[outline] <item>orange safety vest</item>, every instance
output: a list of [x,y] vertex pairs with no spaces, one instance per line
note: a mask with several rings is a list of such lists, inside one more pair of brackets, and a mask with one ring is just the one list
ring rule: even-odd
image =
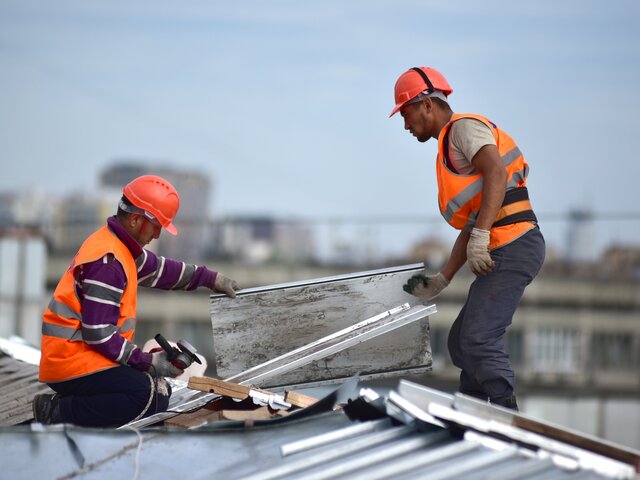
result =
[[129,341],[133,339],[136,324],[137,272],[135,261],[129,250],[108,227],[104,226],[86,239],[56,287],[52,299],[43,316],[41,358],[40,362],[39,381],[48,383],[63,381],[83,376],[120,365],[103,356],[82,340],[82,306],[76,294],[74,285],[77,271],[82,265],[98,260],[111,252],[123,267],[126,277],[126,284],[121,300],[120,313],[117,325],[119,334]]
[[505,197],[503,204],[490,231],[490,249],[498,248],[518,238],[536,225],[537,221],[530,204],[526,185],[529,167],[514,140],[484,116],[472,114],[454,114],[449,122],[443,128],[438,137],[438,154],[436,164],[438,187],[438,197],[440,212],[447,222],[455,228],[461,230],[466,226],[475,224],[482,200],[483,176],[479,174],[464,175],[452,172],[446,165],[446,157],[448,146],[448,135],[454,122],[462,118],[472,118],[480,121],[491,129],[500,155],[508,174]]

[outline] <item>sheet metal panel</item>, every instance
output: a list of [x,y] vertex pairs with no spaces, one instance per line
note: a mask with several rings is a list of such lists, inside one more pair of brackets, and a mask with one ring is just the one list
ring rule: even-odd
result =
[[[382,313],[318,340],[233,376],[226,379],[243,385],[264,385],[276,375],[294,370],[310,363],[316,359],[321,359],[332,354],[406,326],[423,318],[436,311],[435,305],[426,306],[418,305],[411,308],[405,304]],[[202,406],[220,395],[181,388],[176,388],[176,395],[180,394],[180,401],[176,403],[173,393],[168,411],[160,413],[131,422],[119,428],[139,428],[164,420],[182,412],[186,412]],[[181,386],[182,382],[173,381],[172,385]]]
[[[404,292],[401,287],[411,276],[424,268],[421,263],[404,266],[243,290],[234,300],[220,294],[211,296],[211,314],[217,374],[220,378],[228,378],[257,365],[345,328],[359,321],[405,303],[411,306],[420,305],[419,299]],[[269,382],[269,386],[301,383],[347,377],[359,372],[377,374],[412,368],[425,372],[431,368],[430,336],[428,318],[398,330],[277,377]]]

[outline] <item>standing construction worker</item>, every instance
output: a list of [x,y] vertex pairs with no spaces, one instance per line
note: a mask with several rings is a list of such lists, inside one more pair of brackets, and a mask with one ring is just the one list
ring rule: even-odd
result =
[[173,235],[178,234],[173,222],[179,207],[179,194],[168,181],[158,176],[146,175],[137,178],[125,186],[116,215],[108,218],[106,224],[86,239],[63,275],[43,316],[42,331],[42,349],[39,378],[55,391],[55,395],[37,395],[32,403],[35,420],[42,423],[71,423],[84,426],[119,426],[133,420],[167,409],[171,392],[164,377],[174,377],[183,372],[168,361],[166,351],[143,352],[133,341],[136,324],[136,303],[138,286],[170,290],[189,290],[205,287],[233,298],[238,287],[236,282],[203,266],[197,266],[158,256],[143,247],[159,237],[162,228]]
[[412,277],[404,287],[406,291],[424,300],[432,300],[446,287],[459,269],[467,262],[476,276],[470,287],[466,301],[449,332],[448,347],[453,363],[460,368],[460,392],[517,410],[514,373],[505,347],[504,336],[526,287],[538,274],[545,256],[545,243],[530,203],[526,183],[529,167],[515,141],[487,117],[475,114],[454,114],[447,100],[453,90],[443,75],[431,67],[415,67],[402,74],[395,84],[395,106],[390,116],[400,111],[406,129],[422,143],[434,138],[439,142],[436,163],[439,211],[449,224],[460,231],[447,262],[439,273],[431,275],[426,272]]

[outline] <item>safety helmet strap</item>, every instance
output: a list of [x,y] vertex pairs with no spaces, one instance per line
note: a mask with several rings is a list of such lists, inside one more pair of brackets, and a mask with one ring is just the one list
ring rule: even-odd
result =
[[428,92],[431,93],[436,90],[435,89],[432,83],[428,77],[423,70],[417,67],[412,67],[411,70],[415,71],[421,76],[428,88]]

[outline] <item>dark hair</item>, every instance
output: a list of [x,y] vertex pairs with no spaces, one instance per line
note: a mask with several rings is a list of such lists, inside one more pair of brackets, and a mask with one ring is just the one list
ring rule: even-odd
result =
[[120,200],[118,207],[116,217],[122,220],[126,219],[130,215],[128,211],[123,210],[120,206],[120,202],[121,203],[128,207],[134,205],[123,195]]
[[435,97],[430,97],[431,100],[441,109],[448,112],[452,112],[450,105],[446,102],[439,98]]

